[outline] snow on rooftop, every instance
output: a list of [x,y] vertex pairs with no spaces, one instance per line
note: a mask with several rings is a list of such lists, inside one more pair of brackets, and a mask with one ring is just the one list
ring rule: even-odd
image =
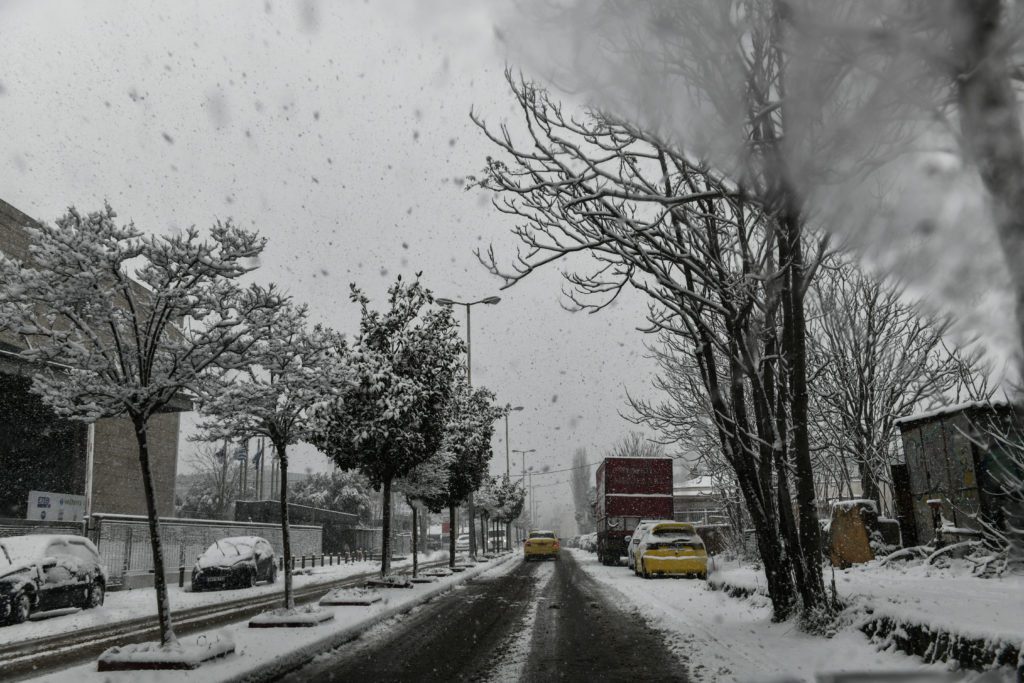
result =
[[674,485],[673,490],[674,495],[687,496],[713,495],[716,491],[714,477],[707,475],[703,475]]
[[1000,401],[974,401],[944,406],[928,411],[906,416],[899,417],[893,421],[893,425],[901,425],[953,414],[972,409],[987,408],[1005,407],[1009,405],[1006,401]]

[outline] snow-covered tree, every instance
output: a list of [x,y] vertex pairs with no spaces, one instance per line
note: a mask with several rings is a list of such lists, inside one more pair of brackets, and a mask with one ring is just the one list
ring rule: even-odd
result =
[[[441,498],[423,499],[433,511],[448,508],[450,527],[449,560],[452,567],[455,561],[456,508],[466,500],[469,495],[480,487],[484,479],[492,455],[491,444],[495,421],[503,417],[505,409],[495,404],[494,394],[488,388],[472,388],[464,375],[459,375],[453,386],[453,395],[448,407],[443,447],[452,457],[448,470],[448,483]],[[475,520],[470,518],[470,533],[474,533],[473,527]]]
[[[856,495],[881,503],[880,488],[890,483],[890,468],[898,454],[896,419],[919,410],[927,410],[954,399],[959,385],[966,381],[973,386],[984,387],[983,370],[976,355],[955,346],[948,336],[950,321],[928,315],[912,302],[901,287],[865,272],[852,263],[835,259],[816,281],[811,292],[810,351],[815,380],[811,394],[812,433],[816,449],[817,482],[820,488],[854,497],[851,479],[859,479],[861,489]],[[990,398],[987,394],[974,400]]]
[[280,467],[280,517],[282,532],[284,571],[284,608],[294,608],[288,506],[288,446],[308,439],[314,406],[342,393],[347,382],[346,347],[343,337],[328,329],[320,327],[309,328],[307,307],[295,305],[271,286],[265,290],[254,288],[279,303],[267,320],[264,336],[247,350],[244,370],[231,370],[205,383],[200,401],[202,414],[207,417],[200,426],[208,439],[266,437],[274,447]]
[[476,514],[479,518],[480,524],[481,547],[484,553],[489,552],[488,543],[489,534],[488,529],[489,523],[498,511],[497,486],[497,479],[492,476],[485,476],[483,483],[474,495],[476,508]]
[[239,492],[239,470],[241,466],[239,459],[231,454],[226,441],[218,445],[205,443],[189,461],[196,479],[189,487],[177,512],[178,516],[206,519],[230,519],[232,501]]
[[404,496],[412,511],[412,529],[413,577],[418,575],[418,552],[419,516],[421,506],[432,512],[440,512],[442,508],[438,507],[432,509],[431,505],[445,498],[449,480],[449,472],[453,459],[452,454],[442,449],[426,461],[416,466],[405,475],[394,483],[395,490]]
[[359,333],[352,346],[350,362],[351,380],[334,400],[318,409],[311,442],[343,469],[356,469],[366,475],[374,487],[382,489],[383,533],[381,571],[386,576],[390,569],[391,494],[393,482],[435,455],[441,447],[455,378],[460,370],[460,355],[464,348],[449,307],[434,308],[432,293],[421,285],[418,277],[408,284],[400,278],[388,290],[388,310],[381,312],[372,310],[367,296],[353,284],[350,298],[360,306],[362,314]]
[[506,532],[506,544],[508,548],[512,548],[511,531],[511,524],[520,517],[525,506],[525,489],[522,481],[512,481],[507,474],[501,476],[496,483],[494,490],[496,501],[494,516],[497,520],[505,524]]
[[327,473],[314,473],[302,481],[292,483],[289,492],[290,500],[296,504],[339,511],[358,515],[362,521],[370,522],[370,511],[372,504],[370,497],[371,487],[366,477],[357,471],[347,470],[340,470]]
[[260,317],[277,306],[276,298],[264,290],[240,287],[238,279],[252,270],[265,242],[256,233],[237,228],[229,222],[214,225],[207,240],[194,228],[174,236],[146,235],[131,222],[119,225],[111,206],[85,215],[73,207],[54,224],[25,225],[30,238],[29,260],[21,262],[0,255],[0,327],[23,337],[26,346],[20,355],[33,363],[33,389],[59,416],[88,422],[107,417],[126,416],[134,426],[147,508],[161,642],[165,645],[174,641],[147,433],[148,418],[175,400],[182,400],[214,367],[238,364],[259,336]]

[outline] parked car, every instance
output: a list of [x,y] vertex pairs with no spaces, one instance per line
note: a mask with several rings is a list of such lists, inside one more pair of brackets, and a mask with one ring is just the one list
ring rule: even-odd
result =
[[646,532],[655,524],[659,522],[670,522],[673,520],[641,520],[632,534],[633,535],[627,537],[627,567],[633,571],[635,568],[635,553],[638,546]]
[[95,545],[86,538],[72,535],[29,535],[0,538],[0,620],[15,623],[25,622],[32,613],[70,607],[90,608],[103,605],[107,580],[107,575]]
[[635,573],[645,578],[656,576],[695,576],[706,580],[708,557],[702,540],[696,532],[692,524],[681,522],[659,522],[650,527],[639,543],[635,553]]
[[553,531],[539,530],[529,532],[527,538],[524,542],[524,561],[551,559],[557,560],[560,547],[560,542]]
[[232,537],[217,540],[197,559],[192,571],[191,586],[193,591],[234,587],[253,587],[261,579],[272,583],[276,581],[277,569],[275,553],[269,542],[265,538],[253,537]]

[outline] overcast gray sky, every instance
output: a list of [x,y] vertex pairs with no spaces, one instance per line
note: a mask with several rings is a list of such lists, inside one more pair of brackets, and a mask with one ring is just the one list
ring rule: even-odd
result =
[[[52,221],[70,204],[93,210],[105,199],[145,231],[167,231],[229,217],[257,228],[271,240],[256,280],[281,282],[298,300],[309,302],[314,318],[350,334],[356,328],[357,310],[347,299],[348,283],[357,282],[378,300],[396,275],[420,272],[437,295],[457,298],[495,295],[500,284],[479,266],[471,250],[493,240],[500,253],[511,254],[508,220],[493,211],[482,192],[466,192],[459,182],[494,152],[467,118],[471,106],[495,121],[512,114],[502,74],[506,62],[485,9],[468,15],[447,2],[442,13],[426,15],[407,2],[192,2],[8,0],[0,5],[0,118],[3,122],[0,197],[36,218]],[[626,391],[647,395],[652,364],[643,357],[643,302],[634,294],[600,315],[571,314],[559,307],[560,279],[553,269],[500,294],[501,305],[473,309],[473,379],[526,410],[512,417],[512,448],[537,449],[536,466],[567,467],[574,447],[587,446],[592,458],[631,426],[619,417]],[[307,447],[296,455],[297,468],[327,469],[326,460]],[[504,433],[499,424],[494,471],[504,468]],[[549,486],[545,493],[564,500],[568,487]],[[567,472],[534,481],[567,480]]]

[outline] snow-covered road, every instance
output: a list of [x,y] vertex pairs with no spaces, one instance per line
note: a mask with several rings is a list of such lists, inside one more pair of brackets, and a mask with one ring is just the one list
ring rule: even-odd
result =
[[842,630],[830,639],[807,635],[799,631],[793,622],[772,623],[770,606],[766,599],[737,599],[709,589],[703,581],[680,579],[641,579],[624,567],[602,566],[593,554],[578,550],[570,550],[582,569],[618,597],[621,604],[630,605],[664,633],[670,647],[688,666],[693,681],[761,681],[785,675],[812,682],[816,674],[843,671],[893,671],[920,670],[923,665],[916,659],[897,653],[877,651],[860,632],[852,628]]

